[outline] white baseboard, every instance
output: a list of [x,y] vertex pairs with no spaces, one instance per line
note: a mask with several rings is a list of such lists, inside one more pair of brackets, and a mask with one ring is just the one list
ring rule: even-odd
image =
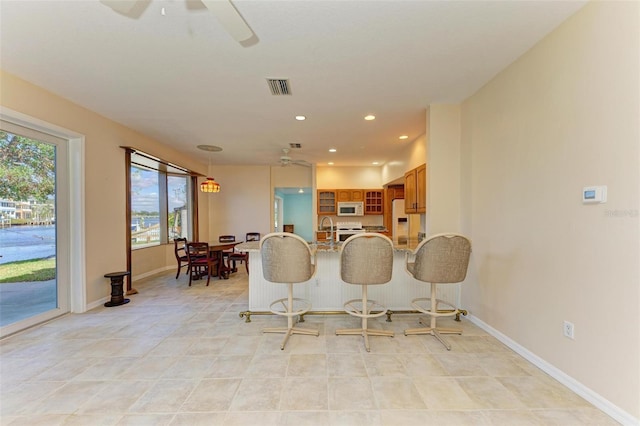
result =
[[533,353],[497,330],[482,321],[473,315],[469,315],[467,319],[497,339],[511,349],[580,396],[608,415],[621,424],[627,426],[636,426],[640,425],[640,420],[615,405],[603,397],[543,359]]
[[107,296],[91,303],[87,304],[85,312],[96,308],[102,306],[107,302],[111,300],[111,296]]
[[161,268],[160,268],[137,275],[133,276],[132,277],[132,282],[142,279],[170,270],[174,270],[177,268],[174,266],[166,266]]
[[[150,276],[170,270],[175,269],[175,266],[168,266],[161,268],[132,277],[132,284],[136,280],[142,279]],[[107,296],[86,305],[86,311],[102,306],[107,302],[111,300],[111,296]]]

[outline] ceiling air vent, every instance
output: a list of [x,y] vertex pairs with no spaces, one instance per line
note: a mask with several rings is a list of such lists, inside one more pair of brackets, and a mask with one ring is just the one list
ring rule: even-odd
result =
[[301,144],[299,143],[290,143],[290,148],[301,148]]
[[276,96],[283,95],[291,95],[291,89],[290,91],[289,81],[286,79],[267,79],[267,80],[271,94]]

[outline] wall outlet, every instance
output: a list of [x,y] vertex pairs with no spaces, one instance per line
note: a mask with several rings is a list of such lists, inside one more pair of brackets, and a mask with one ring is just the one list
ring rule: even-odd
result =
[[570,339],[574,339],[574,324],[570,322],[565,320],[563,324],[563,332],[564,336],[570,338]]

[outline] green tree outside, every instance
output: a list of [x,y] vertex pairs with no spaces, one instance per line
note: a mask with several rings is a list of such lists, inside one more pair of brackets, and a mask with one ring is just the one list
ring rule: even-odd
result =
[[12,200],[26,200],[33,198],[41,203],[45,203],[49,197],[53,195],[55,190],[55,149],[52,145],[0,130],[0,198]]

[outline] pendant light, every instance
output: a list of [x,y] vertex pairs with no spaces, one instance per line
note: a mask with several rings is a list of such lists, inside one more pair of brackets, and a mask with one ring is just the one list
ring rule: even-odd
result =
[[211,193],[214,192],[220,192],[220,185],[213,179],[215,178],[207,177],[205,181],[204,181],[200,184],[200,188],[201,192]]
[[[205,181],[200,184],[200,191],[207,193],[215,193],[220,192],[220,184],[216,182],[214,178],[208,176]],[[197,148],[201,150],[209,152],[209,159],[208,163],[209,169],[211,164],[211,152],[219,152],[223,150],[220,147],[211,145],[198,145]],[[209,171],[207,169],[207,174]]]

